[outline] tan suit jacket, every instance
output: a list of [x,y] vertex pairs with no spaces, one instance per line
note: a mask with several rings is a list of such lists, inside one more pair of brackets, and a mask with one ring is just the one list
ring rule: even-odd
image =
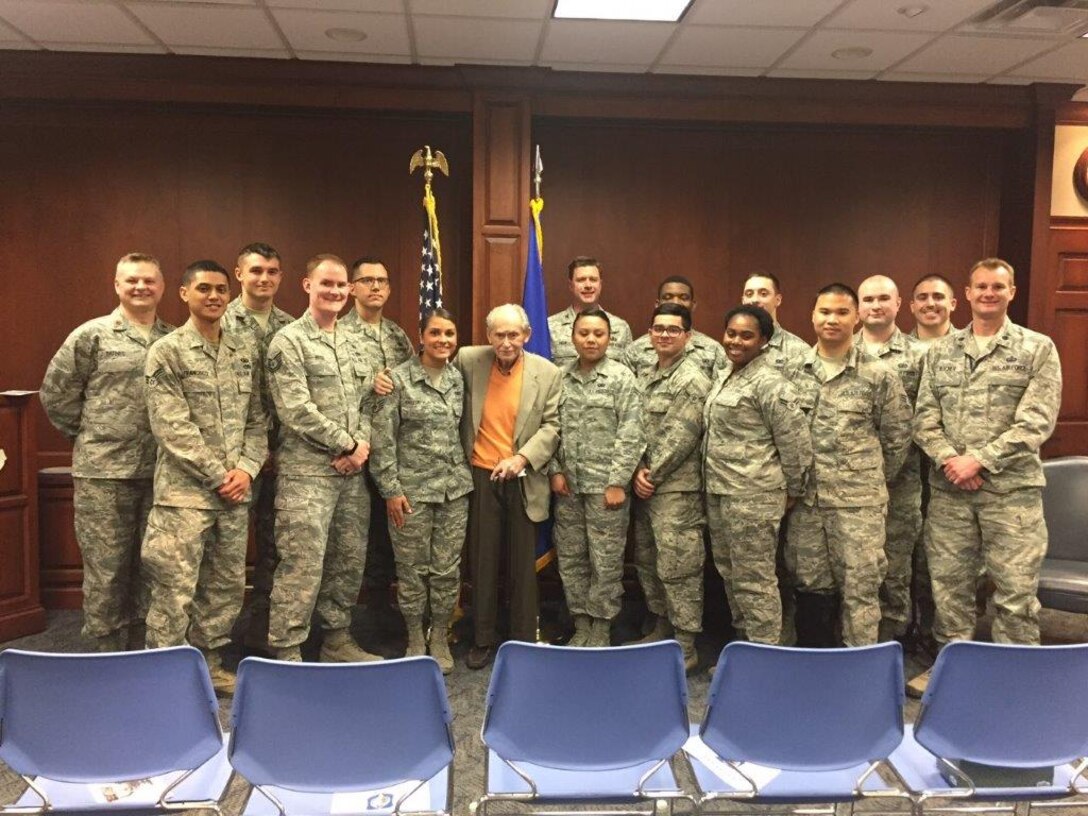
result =
[[[514,429],[515,452],[525,457],[529,463],[524,477],[519,479],[528,517],[536,523],[547,519],[549,512],[550,489],[546,466],[557,448],[559,439],[559,415],[558,410],[562,380],[561,370],[540,356],[525,352],[523,358],[524,370],[521,396]],[[465,380],[465,407],[461,422],[461,435],[466,457],[470,459],[479,427],[495,354],[491,345],[461,347],[454,361]]]

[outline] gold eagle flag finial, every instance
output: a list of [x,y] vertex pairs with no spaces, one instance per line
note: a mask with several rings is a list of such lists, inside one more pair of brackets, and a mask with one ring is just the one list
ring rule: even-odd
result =
[[410,160],[409,174],[414,173],[416,169],[423,167],[425,186],[429,191],[435,168],[445,176],[449,177],[449,169],[447,161],[442,151],[436,151],[432,154],[431,147],[427,144],[423,149],[415,151]]

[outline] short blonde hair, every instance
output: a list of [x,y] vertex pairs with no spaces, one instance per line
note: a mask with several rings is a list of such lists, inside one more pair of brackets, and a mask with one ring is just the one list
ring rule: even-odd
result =
[[344,268],[346,274],[347,272],[347,266],[343,259],[334,254],[328,253],[322,253],[314,256],[307,261],[305,277],[310,277],[316,268],[323,263],[327,261],[332,262]]
[[1005,260],[995,257],[980,259],[969,269],[968,282],[970,284],[974,272],[981,268],[988,269],[994,271],[1004,267],[1009,273],[1011,285],[1015,285],[1015,272],[1013,266]]

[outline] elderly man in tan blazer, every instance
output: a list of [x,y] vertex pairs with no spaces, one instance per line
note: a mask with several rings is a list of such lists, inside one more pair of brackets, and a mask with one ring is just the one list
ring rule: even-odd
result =
[[557,449],[559,429],[558,409],[561,387],[561,371],[546,359],[522,350],[531,333],[527,313],[517,304],[504,304],[493,309],[485,320],[490,345],[463,347],[454,361],[465,379],[466,408],[461,419],[462,442],[472,467],[474,490],[471,498],[469,524],[469,555],[473,582],[474,642],[466,661],[469,668],[480,669],[491,663],[497,641],[498,584],[500,563],[506,563],[510,605],[510,635],[513,639],[535,641],[538,607],[535,562],[536,523],[546,520],[549,510],[549,484],[545,466]]

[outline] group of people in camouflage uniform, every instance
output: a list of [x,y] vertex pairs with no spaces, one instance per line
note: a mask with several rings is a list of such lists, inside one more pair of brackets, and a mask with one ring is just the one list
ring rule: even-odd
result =
[[[629,524],[648,613],[644,641],[676,637],[691,669],[703,614],[704,532],[725,587],[735,631],[753,641],[804,646],[862,645],[907,636],[911,626],[940,645],[975,633],[975,585],[985,576],[994,585],[994,639],[1002,642],[1038,643],[1037,577],[1046,546],[1039,448],[1054,429],[1062,388],[1055,344],[1007,319],[1016,279],[1008,262],[984,258],[970,270],[966,291],[973,322],[959,331],[950,325],[957,298],[940,274],[921,278],[910,295],[916,329],[908,336],[895,325],[902,298],[891,278],[873,275],[856,290],[837,282],[819,289],[811,312],[817,343],[811,347],[776,322],[782,289],[775,275],[757,271],[745,282],[740,305],[726,314],[721,342],[694,329],[695,287],[681,275],[662,280],[646,334],[634,340],[628,323],[600,307],[601,267],[594,258],[578,257],[567,268],[571,307],[548,318],[553,365],[523,351],[532,331],[522,308],[506,303],[487,316],[489,347],[458,354],[455,317],[440,307],[421,321],[418,356],[404,331],[382,315],[391,282],[380,260],[314,256],[303,280],[310,308],[295,321],[272,304],[282,277],[279,254],[266,244],[250,244],[237,257],[241,297],[231,302],[229,273],[213,261],[197,261],[184,271],[180,292],[191,318],[175,332],[156,316],[164,279],[154,258],[132,252],[116,268],[117,311],[77,328],[53,358],[41,390],[49,418],[74,441],[75,528],[85,562],[85,634],[106,650],[190,642],[205,650],[217,689],[233,687],[218,655],[242,606],[248,507],[259,548],[249,626],[279,659],[298,660],[315,610],[325,631],[321,660],[374,660],[349,635],[350,611],[361,584],[372,522],[388,519],[409,656],[429,653],[451,671],[447,632],[458,598],[466,530],[476,570],[484,568],[472,539],[517,541],[505,560],[524,562],[525,533],[542,514],[536,479],[551,488],[556,552],[577,646],[608,647],[620,602],[623,555]],[[470,499],[488,482],[518,486],[512,493],[494,492],[493,521]],[[495,634],[478,629],[469,667],[488,665]],[[477,588],[491,604],[494,587]]]

